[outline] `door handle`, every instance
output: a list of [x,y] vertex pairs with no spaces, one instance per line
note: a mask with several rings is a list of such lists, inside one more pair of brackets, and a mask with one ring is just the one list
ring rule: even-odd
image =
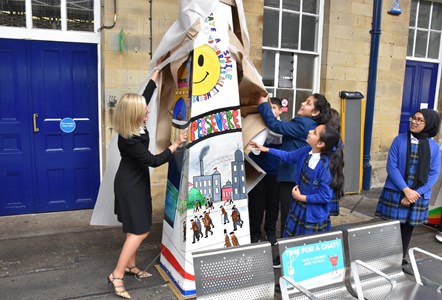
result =
[[38,115],[39,114],[35,113],[33,115],[33,128],[34,132],[39,132],[39,128],[37,126],[37,119]]

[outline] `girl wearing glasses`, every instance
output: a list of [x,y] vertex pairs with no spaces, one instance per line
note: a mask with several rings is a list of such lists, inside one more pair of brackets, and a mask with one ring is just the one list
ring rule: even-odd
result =
[[408,132],[400,134],[393,141],[389,151],[387,163],[387,178],[379,199],[376,210],[376,215],[384,219],[388,219],[399,220],[401,229],[403,250],[403,264],[407,263],[405,258],[414,227],[428,221],[428,207],[431,194],[431,188],[436,181],[439,175],[440,155],[439,145],[432,139],[439,131],[440,118],[436,111],[427,109],[420,109],[410,119],[410,128]]

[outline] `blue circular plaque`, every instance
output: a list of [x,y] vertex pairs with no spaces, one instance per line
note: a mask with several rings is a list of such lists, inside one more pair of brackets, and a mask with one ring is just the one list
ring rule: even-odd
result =
[[60,122],[60,129],[65,133],[71,133],[75,130],[76,126],[76,125],[75,121],[71,118],[63,118]]

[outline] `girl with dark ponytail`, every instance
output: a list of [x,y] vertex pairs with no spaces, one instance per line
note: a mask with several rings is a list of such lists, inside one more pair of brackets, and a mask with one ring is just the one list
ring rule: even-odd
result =
[[[315,129],[318,125],[328,123],[331,117],[331,110],[330,105],[325,96],[321,94],[315,93],[306,98],[301,104],[297,112],[296,116],[289,121],[278,120],[274,115],[269,104],[268,97],[259,96],[258,109],[267,127],[275,133],[282,135],[282,140],[281,149],[285,151],[292,151],[307,146],[306,138],[310,130]],[[294,186],[300,182],[295,181],[297,168],[295,164],[290,164],[280,160],[277,171],[277,179],[279,191],[279,199],[281,223],[281,234],[283,233],[284,227],[284,221],[286,220],[292,200],[291,192]]]
[[314,104],[315,109],[320,113],[312,116],[312,119],[316,121],[319,124],[325,124],[329,123],[329,122],[332,117],[331,108],[330,104],[324,95],[317,93],[315,93],[311,96],[315,99]]
[[340,141],[340,134],[333,126],[323,124],[308,132],[307,140],[308,146],[289,152],[265,147],[254,142],[250,142],[251,147],[263,152],[268,152],[283,161],[289,163],[297,163],[296,175],[295,179],[298,184],[292,190],[292,194],[294,201],[291,202],[290,209],[287,219],[280,221],[285,222],[283,237],[329,231],[331,228],[329,204],[333,197],[340,198],[343,194],[343,185],[344,181],[343,168],[343,152]]

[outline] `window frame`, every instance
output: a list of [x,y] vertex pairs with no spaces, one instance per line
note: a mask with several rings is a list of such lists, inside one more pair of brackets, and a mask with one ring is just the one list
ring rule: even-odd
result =
[[[412,27],[409,23],[408,29],[409,27],[409,34],[412,29],[413,31],[413,43],[411,53],[411,57],[408,53],[408,42],[407,45],[407,59],[439,63],[442,59],[442,28],[439,30],[431,29],[431,24],[433,12],[433,7],[434,3],[438,3],[442,6],[442,2],[421,0],[416,0],[416,10],[415,19]],[[427,2],[431,3],[430,13],[429,17],[428,28],[418,27],[420,6],[421,2]],[[429,58],[428,55],[429,50],[430,36],[431,32],[440,33],[439,48],[438,58]],[[427,34],[427,38],[425,48],[426,46],[425,53],[425,57],[416,56],[416,40],[418,31],[425,31]],[[411,4],[411,10],[413,7]]]
[[26,20],[26,27],[17,27],[0,25],[0,38],[19,39],[25,39],[46,41],[69,42],[79,42],[100,44],[100,34],[98,30],[101,25],[101,15],[100,11],[101,7],[101,0],[93,0],[94,4],[94,31],[92,32],[67,30],[67,0],[60,0],[60,5],[61,29],[52,30],[52,29],[33,28],[32,11],[32,0],[25,0]]
[[[289,10],[283,8],[283,0],[279,0],[279,8],[264,5],[264,10],[269,10],[278,11],[278,42],[276,47],[262,45],[262,52],[267,51],[274,52],[274,56],[273,85],[271,86],[265,84],[265,87],[272,96],[277,96],[277,92],[281,90],[287,91],[291,91],[293,99],[291,99],[291,109],[287,112],[291,120],[295,115],[297,110],[296,108],[301,104],[296,101],[298,92],[318,93],[320,88],[320,82],[322,50],[323,27],[324,21],[324,0],[317,0],[318,12],[314,14],[306,12]],[[299,15],[298,41],[298,49],[293,49],[281,47],[282,31],[282,16],[284,12],[294,13]],[[301,88],[297,87],[297,73],[298,59],[299,55],[309,55],[314,56],[312,89]],[[313,16],[318,18],[316,45],[317,43],[316,51],[311,51],[301,50],[303,18],[303,16]],[[292,88],[287,88],[279,87],[280,75],[280,59],[281,53],[291,53],[293,59]],[[312,0],[300,0],[300,7],[303,7],[303,2]]]

